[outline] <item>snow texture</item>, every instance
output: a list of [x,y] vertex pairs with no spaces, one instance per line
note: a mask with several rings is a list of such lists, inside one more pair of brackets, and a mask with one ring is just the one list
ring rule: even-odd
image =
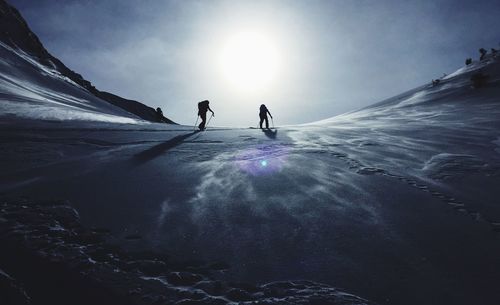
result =
[[[500,275],[500,213],[498,184],[500,172],[500,62],[493,54],[440,79],[439,84],[422,86],[372,106],[318,122],[269,130],[225,128],[212,128],[205,132],[194,132],[191,127],[149,123],[91,94],[88,88],[11,44],[0,44],[0,193],[9,196],[0,203],[1,285],[28,303],[31,289],[48,279],[74,279],[68,286],[98,287],[105,303],[175,304],[370,304],[365,298],[381,304],[498,304]],[[30,264],[38,270],[53,270],[51,276],[23,274],[22,264]],[[82,303],[93,303],[80,292]]]
[[30,304],[30,297],[26,293],[24,289],[20,284],[4,271],[0,269],[0,304],[12,304],[21,305]]
[[26,118],[50,120],[74,120],[101,121],[121,123],[136,123],[137,119],[153,122],[174,123],[154,109],[136,101],[126,99],[107,92],[100,91],[79,74],[66,67],[63,63],[48,52],[38,38],[30,29],[28,25],[18,11],[3,0],[0,0],[0,87],[1,109],[0,116],[18,116]]
[[[155,257],[153,253],[128,254],[105,243],[106,230],[87,230],[80,225],[78,214],[72,207],[63,202],[45,202],[15,201],[3,199],[0,205],[0,235],[4,245],[10,246],[3,250],[2,261],[8,262],[12,270],[23,270],[22,264],[30,266],[32,274],[27,281],[38,289],[46,289],[46,293],[55,294],[73,304],[84,304],[89,301],[84,292],[90,284],[100,287],[99,301],[110,304],[297,304],[310,304],[311,300],[320,304],[344,304],[367,305],[372,304],[362,299],[325,285],[307,281],[274,282],[263,285],[224,282],[211,279],[210,272],[217,272],[217,266],[187,265],[172,264],[167,258]],[[12,278],[0,270],[0,283],[2,304],[30,304],[30,299],[25,292],[16,286]],[[63,291],[56,286],[55,290],[49,283],[64,280],[70,273],[74,292]],[[28,261],[18,261],[25,251],[34,255]],[[50,269],[50,277],[39,271]]]
[[[444,79],[438,86],[427,85],[367,108],[319,122],[267,131],[252,129],[213,128],[205,132],[193,132],[192,127],[180,126],[78,122],[47,123],[15,119],[4,122],[1,132],[1,192],[14,196],[28,196],[39,199],[61,198],[70,201],[78,212],[84,226],[102,228],[110,234],[105,238],[126,251],[149,251],[166,254],[175,261],[221,262],[229,267],[209,278],[250,283],[262,290],[262,283],[286,281],[292,287],[291,280],[309,280],[337,287],[382,304],[496,304],[499,296],[496,285],[500,280],[500,248],[498,237],[500,218],[498,179],[500,163],[498,132],[500,128],[499,85],[499,62],[490,56],[486,62],[475,63],[490,79],[482,88],[473,88],[470,74],[478,72],[471,67]],[[141,280],[159,285],[170,283],[163,275],[142,274]],[[315,291],[334,291],[317,284],[313,284]],[[52,226],[50,232],[60,232],[60,226]],[[258,294],[246,292],[259,300]]]
[[136,123],[140,120],[131,114],[92,95],[85,89],[72,81],[55,70],[50,69],[34,60],[31,56],[0,42],[0,116],[5,117],[16,117],[43,120],[72,120],[99,121],[121,123]]

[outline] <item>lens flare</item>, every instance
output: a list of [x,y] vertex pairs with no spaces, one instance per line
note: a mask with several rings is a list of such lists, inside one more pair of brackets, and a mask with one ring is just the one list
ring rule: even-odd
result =
[[279,172],[285,165],[289,149],[289,148],[278,145],[269,146],[269,145],[254,148],[242,151],[235,156],[234,161],[241,170],[254,176],[268,175]]

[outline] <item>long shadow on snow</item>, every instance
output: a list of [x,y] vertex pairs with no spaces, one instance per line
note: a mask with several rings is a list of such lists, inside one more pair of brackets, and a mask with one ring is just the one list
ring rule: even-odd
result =
[[140,165],[145,163],[159,156],[169,150],[181,144],[188,138],[198,133],[198,131],[194,131],[186,134],[176,136],[171,139],[167,141],[152,147],[144,151],[137,154],[132,157],[132,162],[136,165]]
[[267,137],[271,139],[276,139],[278,130],[274,130],[274,131],[270,129],[262,129],[262,130]]

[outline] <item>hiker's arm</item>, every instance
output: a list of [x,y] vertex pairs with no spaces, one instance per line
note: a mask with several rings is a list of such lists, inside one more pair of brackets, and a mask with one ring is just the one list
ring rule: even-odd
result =
[[267,111],[269,114],[271,118],[273,118],[270,112],[269,111],[268,109]]
[[214,117],[215,115],[213,110],[212,112],[212,110],[208,105],[208,110],[211,112]]

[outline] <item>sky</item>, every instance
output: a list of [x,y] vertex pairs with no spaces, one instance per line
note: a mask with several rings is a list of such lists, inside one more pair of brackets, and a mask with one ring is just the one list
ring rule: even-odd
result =
[[500,48],[500,1],[475,0],[393,1],[385,0],[277,1],[257,1],[220,0],[206,1],[176,0],[141,1],[137,0],[7,0],[19,10],[50,53],[91,82],[99,89],[142,102],[152,107],[161,107],[166,116],[180,124],[195,125],[198,101],[208,99],[215,114],[212,124],[220,126],[256,126],[258,122],[258,107],[263,103],[267,105],[277,125],[307,123],[327,118],[375,103],[423,84],[461,67],[467,57],[478,58],[478,48]]

